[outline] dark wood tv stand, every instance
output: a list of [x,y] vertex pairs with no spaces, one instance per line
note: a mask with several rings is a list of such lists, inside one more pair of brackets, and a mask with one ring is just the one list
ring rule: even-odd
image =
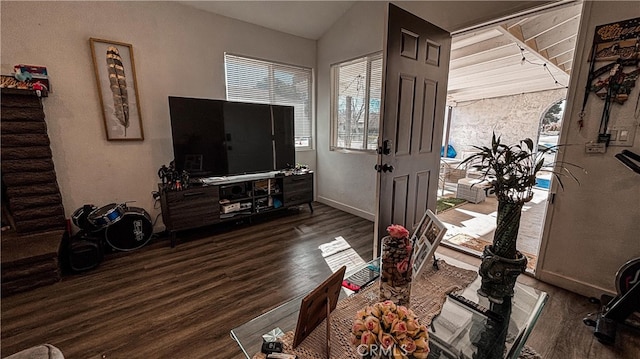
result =
[[286,209],[306,203],[313,212],[312,202],[314,197],[313,192],[313,172],[289,175],[289,176],[277,175],[272,173],[232,176],[205,181],[205,184],[193,185],[186,190],[176,191],[166,191],[159,183],[161,205],[163,221],[171,237],[171,247],[175,246],[177,232],[224,222],[248,218],[262,214]]

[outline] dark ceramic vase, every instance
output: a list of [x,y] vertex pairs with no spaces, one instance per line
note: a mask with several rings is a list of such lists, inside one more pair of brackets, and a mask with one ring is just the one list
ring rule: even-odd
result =
[[509,259],[495,255],[492,246],[489,245],[484,248],[482,262],[479,269],[479,273],[482,278],[480,290],[478,288],[478,294],[488,298],[491,302],[500,304],[503,303],[505,297],[512,297],[514,294],[514,287],[518,276],[525,271],[527,263],[527,258],[521,252],[516,252],[517,259]]
[[518,276],[525,271],[527,263],[527,258],[520,252],[516,250],[516,245],[523,203],[516,203],[504,201],[500,201],[498,207],[497,227],[494,236],[493,244],[485,247],[483,252],[482,261],[479,270],[479,274],[482,278],[481,287],[477,293],[486,297],[493,303],[502,303],[505,297],[512,297],[514,293],[514,287]]

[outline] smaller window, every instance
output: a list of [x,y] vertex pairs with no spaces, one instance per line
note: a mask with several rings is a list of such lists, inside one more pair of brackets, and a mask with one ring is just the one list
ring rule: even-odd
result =
[[375,150],[378,144],[380,111],[382,88],[382,54],[378,53],[353,60],[333,65],[331,69],[332,73],[332,89],[331,93],[332,105],[332,149]]

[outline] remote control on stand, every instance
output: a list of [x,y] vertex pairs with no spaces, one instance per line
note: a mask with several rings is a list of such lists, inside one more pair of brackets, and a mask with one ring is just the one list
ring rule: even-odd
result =
[[501,315],[491,310],[460,295],[452,293],[449,293],[448,296],[459,303],[473,310],[478,313],[483,315],[490,319],[494,320],[501,323],[504,319]]

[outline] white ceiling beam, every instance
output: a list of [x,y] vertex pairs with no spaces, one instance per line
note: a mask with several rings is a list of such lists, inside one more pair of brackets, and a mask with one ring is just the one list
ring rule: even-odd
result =
[[[557,66],[554,59],[550,58],[545,51],[540,51],[545,49],[540,49],[537,43],[537,40],[532,40],[524,42],[522,33],[520,27],[515,27],[509,30],[504,28],[500,28],[503,33],[505,33],[505,36],[512,38],[517,44],[534,55],[536,59],[549,64],[549,65],[557,70],[564,71],[563,69]],[[534,59],[528,58],[530,60]]]
[[557,44],[546,49],[549,58],[555,58],[564,54],[570,52],[574,51],[576,44],[576,37],[572,37],[572,38]]
[[[548,63],[548,61],[544,61],[535,56],[532,52],[524,50],[524,55],[527,61],[524,65],[525,67],[521,67],[521,61],[522,57],[516,45],[512,46],[518,51],[515,56],[507,56],[491,61],[475,63],[462,67],[458,67],[454,69],[450,69],[451,72],[465,76],[493,70],[499,70],[503,68],[513,66],[525,70],[528,68],[533,68],[536,66],[540,66],[544,63]],[[555,70],[552,66],[550,69]]]
[[555,32],[556,28],[570,21],[580,17],[582,6],[581,4],[577,4],[570,7],[564,8],[544,16],[540,16],[536,21],[526,23],[521,25],[523,36],[525,42],[538,37],[548,32]]
[[494,28],[485,29],[472,32],[461,35],[453,36],[452,39],[451,51],[456,50],[473,44],[482,41],[488,40],[493,38],[502,36],[502,33],[498,30]]
[[488,65],[488,63],[505,59],[511,59],[508,61],[518,62],[521,58],[519,49],[515,46],[504,47],[491,51],[480,53],[474,56],[469,56],[451,61],[449,69],[452,70],[460,69],[466,67],[480,64],[484,64]]
[[573,58],[574,54],[573,51],[569,52],[557,57],[556,60],[557,61],[559,65],[563,65],[573,60]]
[[503,35],[501,36],[492,38],[488,40],[481,41],[465,47],[455,50],[451,51],[451,60],[458,59],[468,56],[473,56],[478,54],[482,52],[489,51],[503,47],[509,46],[513,46],[513,40]]
[[489,71],[484,73],[470,76],[459,76],[452,74],[449,79],[448,86],[448,90],[453,91],[465,88],[471,89],[476,88],[483,88],[497,86],[501,84],[512,84],[515,90],[529,86],[531,82],[541,81],[554,85],[556,80],[560,85],[567,85],[569,79],[566,73],[558,71],[551,74],[542,67],[534,68],[530,68],[526,70],[513,66],[511,67]]
[[525,17],[511,21],[506,23],[507,29],[508,29],[515,26],[521,26],[522,24],[532,20],[538,17],[539,16],[532,16],[528,17]]
[[561,43],[561,42],[576,36],[578,30],[579,24],[579,18],[575,18],[561,25],[556,27],[553,32],[548,32],[536,38],[535,39],[539,51],[547,49],[552,46]]
[[447,104],[455,107],[458,103],[477,100],[500,97],[517,95],[519,94],[530,93],[560,89],[564,87],[555,85],[551,86],[545,84],[537,84],[535,85],[524,89],[520,92],[515,92],[512,86],[508,85],[504,86],[490,88],[485,91],[478,91],[476,90],[468,92],[453,92],[448,94],[447,99]]
[[565,69],[565,72],[569,74],[571,74],[572,64],[573,66],[573,61],[571,61],[563,65]]
[[495,82],[508,81],[515,78],[519,81],[538,77],[547,78],[552,80],[552,77],[564,84],[568,83],[569,76],[563,71],[547,67],[549,71],[542,66],[525,63],[523,66],[518,63],[511,64],[476,72],[460,71],[454,71],[450,72],[449,81],[449,87],[452,89],[476,83],[481,83],[485,86],[491,85]]

